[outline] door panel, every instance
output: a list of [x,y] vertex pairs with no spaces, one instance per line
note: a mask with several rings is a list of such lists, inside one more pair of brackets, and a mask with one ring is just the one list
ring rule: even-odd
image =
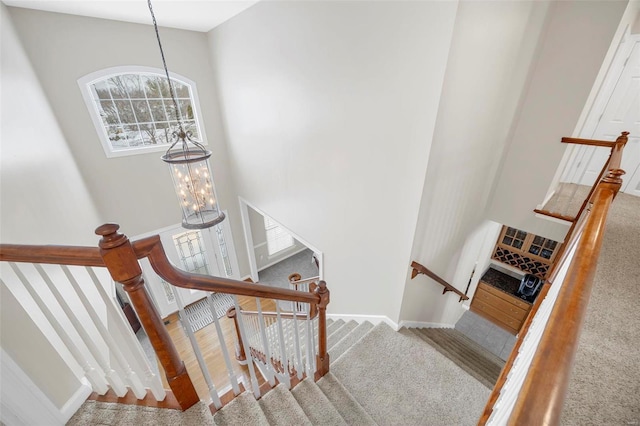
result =
[[[191,273],[239,279],[238,265],[234,250],[228,216],[226,220],[212,228],[197,230],[186,230],[179,225],[157,232],[160,237],[168,259],[176,267]],[[140,263],[142,267],[146,281],[161,317],[164,318],[178,310],[176,299],[173,292],[179,293],[186,306],[207,296],[207,292],[180,288],[168,284],[154,272],[147,259],[142,259]]]
[[[640,36],[630,36],[629,43],[631,43],[630,54],[608,100],[591,138],[596,139],[613,141],[624,131],[630,131],[629,140],[625,148],[621,164],[621,168],[627,172],[621,190],[635,195],[640,195],[638,187],[640,176],[636,171],[640,166]],[[575,182],[585,185],[592,185],[609,155],[609,150],[603,148],[587,147],[580,147],[574,156],[574,162],[577,168],[566,174],[566,181]]]

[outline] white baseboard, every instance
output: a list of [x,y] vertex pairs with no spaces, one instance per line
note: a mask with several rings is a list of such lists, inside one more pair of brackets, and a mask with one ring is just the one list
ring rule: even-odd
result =
[[414,328],[454,328],[454,325],[450,324],[438,323],[432,322],[410,321],[406,321],[402,320],[404,321],[400,321],[399,327]]
[[364,315],[342,314],[327,314],[327,318],[334,320],[342,320],[346,322],[352,320],[361,323],[366,321],[370,322],[375,325],[383,322],[385,323],[395,330],[399,330],[399,325],[387,317],[382,315]]
[[62,417],[66,423],[77,411],[80,407],[87,399],[92,392],[92,388],[90,384],[86,378],[81,378],[81,386],[63,406],[60,410]]

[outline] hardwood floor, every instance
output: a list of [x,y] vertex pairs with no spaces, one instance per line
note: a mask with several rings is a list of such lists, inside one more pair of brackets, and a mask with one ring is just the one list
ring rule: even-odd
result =
[[[224,360],[220,343],[213,323],[194,333],[213,382],[219,394],[224,393],[230,386],[230,378]],[[167,329],[182,359],[193,382],[200,399],[206,402],[211,399],[209,391],[188,337],[184,331],[176,313],[165,319]],[[224,343],[228,350],[232,366],[238,379],[244,382],[246,388],[250,389],[249,371],[247,367],[239,364],[235,358],[235,348],[236,330],[232,319],[224,316],[219,320],[224,338]],[[238,296],[238,302],[243,309],[256,310],[256,299],[248,296]],[[275,311],[275,301],[268,299],[261,299],[262,311]],[[262,385],[266,381],[256,369],[259,384]],[[162,373],[164,387],[168,389],[166,379]],[[163,371],[160,365],[159,370]]]

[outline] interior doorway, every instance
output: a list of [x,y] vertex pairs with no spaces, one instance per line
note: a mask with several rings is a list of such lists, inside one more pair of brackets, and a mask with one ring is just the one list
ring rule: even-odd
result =
[[240,203],[251,274],[250,278],[254,281],[284,288],[288,288],[288,275],[295,272],[299,273],[302,279],[310,278],[316,276],[323,280],[323,254],[302,238],[262,211],[241,198]]
[[[630,131],[629,139],[623,153],[621,168],[626,171],[620,191],[640,197],[640,34],[627,33],[621,42],[603,84],[602,89],[598,95],[580,137],[589,139],[614,140],[624,131]],[[598,175],[608,156],[609,150],[584,145],[574,147],[560,182],[572,183],[591,186]]]

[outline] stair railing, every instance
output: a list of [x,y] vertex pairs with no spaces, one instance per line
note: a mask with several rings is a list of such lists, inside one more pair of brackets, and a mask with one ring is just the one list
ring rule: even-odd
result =
[[[264,375],[275,374],[280,382],[290,383],[291,378],[297,377],[299,381],[305,376],[311,377],[315,375],[318,334],[318,310],[313,307],[295,312],[282,311],[277,304],[275,312],[269,312],[251,311],[242,309],[238,311],[234,308],[229,309],[227,316],[237,322],[239,316],[243,317],[246,327],[248,350],[239,339],[236,351],[236,355],[239,362],[246,362],[246,354],[249,353],[254,361],[258,363],[260,369],[272,372]],[[310,292],[315,292],[317,286],[312,283]]]
[[130,390],[138,400],[144,399],[149,391],[157,401],[165,400],[166,393],[160,380],[151,367],[139,342],[115,299],[115,284],[110,278],[97,248],[77,247],[0,245],[0,256],[2,275],[0,283],[11,291],[25,308],[30,304],[29,296],[71,355],[70,363],[75,363],[81,368],[93,391],[100,395],[105,395],[111,390],[117,397],[124,397]]
[[619,169],[623,147],[628,133],[624,132],[617,142],[608,163],[609,171],[597,184],[590,197],[583,204],[580,215],[574,220],[559,259],[555,264],[520,333],[515,346],[492,392],[478,424],[483,425],[557,424],[561,414],[577,347],[579,334],[585,317],[603,237],[607,216],[612,202],[621,187],[624,171]]
[[417,275],[422,274],[427,276],[436,282],[444,287],[442,294],[445,294],[450,291],[456,294],[460,297],[459,301],[467,300],[470,298],[466,295],[427,268],[419,263],[412,260],[411,266],[412,270],[411,279],[414,279]]
[[[566,200],[561,204],[549,202],[540,209],[534,209],[534,212],[540,214],[569,222],[571,222],[573,226],[578,218],[582,215],[593,195],[598,184],[610,169],[619,168],[622,152],[628,140],[629,132],[621,132],[621,135],[614,141],[609,141],[575,138],[563,137],[560,142],[580,146],[590,146],[596,149],[600,148],[609,150],[609,157],[605,160],[601,170],[593,182],[589,191],[582,202],[579,209],[574,215],[567,211],[569,205],[577,195],[577,185],[573,183],[573,188],[569,190],[570,194],[566,194],[565,187],[566,183],[561,181],[555,188],[556,197],[559,201],[561,194]],[[569,162],[565,167],[578,167]],[[580,162],[588,162],[588,159],[580,158]],[[585,167],[581,177],[582,179],[586,171]],[[566,177],[570,180],[574,179]]]
[[[326,349],[326,307],[329,302],[329,291],[323,281],[313,293],[275,288],[224,278],[192,274],[176,269],[168,260],[158,235],[132,242],[125,236],[118,232],[119,226],[115,224],[106,224],[96,228],[96,234],[100,235],[99,248],[83,247],[13,245],[0,244],[0,262],[22,262],[43,264],[79,265],[89,267],[106,267],[113,280],[123,285],[138,315],[141,324],[147,334],[159,361],[163,368],[169,385],[178,404],[184,411],[200,400],[183,361],[153,303],[145,284],[139,259],[147,258],[155,272],[166,281],[174,286],[189,289],[309,304],[318,312],[318,349],[315,360],[315,377],[321,377],[329,371],[329,356]],[[104,392],[110,387],[120,396],[128,386],[141,396],[143,389],[135,383],[135,376],[127,371],[123,374],[112,370],[107,358],[96,352],[93,356],[99,358],[97,366],[78,359],[95,391]],[[242,319],[238,318],[239,339],[248,347]],[[158,401],[165,397],[161,384],[159,389],[155,386],[149,386]],[[250,367],[251,378],[254,394],[261,395],[254,373]],[[106,375],[103,379],[92,370],[104,371]],[[86,281],[78,280],[76,288],[86,286]],[[232,393],[236,396],[240,387],[233,386]],[[56,327],[53,315],[49,315],[48,320]],[[219,401],[212,397],[215,408],[219,408]],[[115,351],[119,343],[114,347],[109,346],[109,351]],[[115,364],[123,359],[116,355]],[[130,380],[126,383],[121,376],[125,376]],[[64,327],[60,325],[57,329],[64,332]],[[236,310],[241,310],[235,299]],[[146,379],[151,374],[147,371],[144,375]],[[228,395],[224,395],[225,401],[229,400]],[[34,299],[38,292],[34,291]]]

